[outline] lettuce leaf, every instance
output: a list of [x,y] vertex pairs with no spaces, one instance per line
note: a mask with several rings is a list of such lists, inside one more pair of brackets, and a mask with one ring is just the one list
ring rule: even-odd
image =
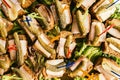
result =
[[37,0],[37,1],[47,5],[51,5],[54,1],[55,0]]
[[75,77],[74,80],[88,80],[85,78],[79,77]]
[[16,20],[14,23],[13,21],[14,26],[13,24],[13,28],[9,33],[9,34],[13,34],[14,32],[18,32],[20,34],[25,34],[25,32],[20,26]]
[[110,16],[112,17],[109,18],[116,19],[120,19],[120,4],[116,5],[116,10],[114,14]]
[[8,75],[4,75],[2,76],[2,80],[21,80],[23,79],[19,77],[18,78],[15,74],[10,76]]
[[74,59],[76,59],[83,55],[84,56],[86,57],[93,62],[99,57],[102,56],[102,52],[100,47],[91,46],[87,45],[84,41],[82,43],[78,43],[77,46],[76,50],[75,48],[74,56],[75,54]]
[[5,17],[4,12],[3,14],[1,7],[0,9],[0,17],[1,15],[4,19]]

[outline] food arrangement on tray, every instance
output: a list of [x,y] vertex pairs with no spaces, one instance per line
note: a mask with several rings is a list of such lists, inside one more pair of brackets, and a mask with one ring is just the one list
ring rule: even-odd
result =
[[0,80],[119,80],[120,78],[120,0],[0,0]]

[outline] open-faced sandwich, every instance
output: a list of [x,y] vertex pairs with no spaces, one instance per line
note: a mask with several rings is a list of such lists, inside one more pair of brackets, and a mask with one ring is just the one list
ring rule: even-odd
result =
[[0,80],[120,80],[120,0],[0,0]]

